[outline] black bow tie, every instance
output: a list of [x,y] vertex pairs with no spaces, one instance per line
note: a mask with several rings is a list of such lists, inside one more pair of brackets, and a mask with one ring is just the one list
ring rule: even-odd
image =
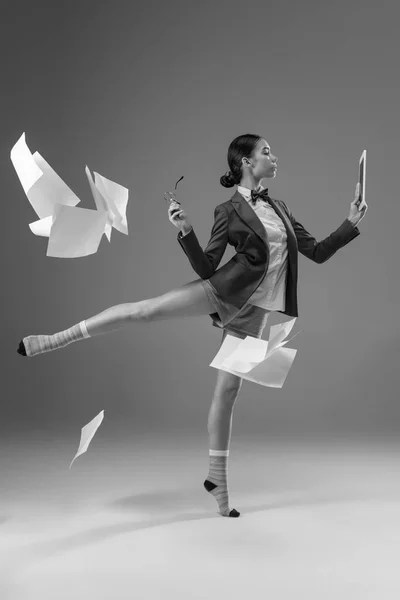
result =
[[267,202],[269,199],[268,188],[262,190],[257,192],[253,190],[251,190],[251,201],[255,204],[257,199],[259,198],[264,201]]

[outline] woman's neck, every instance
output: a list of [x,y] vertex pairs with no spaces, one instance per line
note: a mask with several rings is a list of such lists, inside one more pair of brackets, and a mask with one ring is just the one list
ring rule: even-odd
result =
[[249,176],[244,176],[241,180],[239,185],[248,189],[252,190],[256,190],[259,188],[261,180],[254,177],[255,176],[247,175]]

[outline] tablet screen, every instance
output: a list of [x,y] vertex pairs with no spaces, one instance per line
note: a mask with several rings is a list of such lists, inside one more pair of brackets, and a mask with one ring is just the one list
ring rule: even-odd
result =
[[359,176],[360,190],[361,202],[359,208],[360,209],[364,206],[365,202],[365,191],[366,169],[366,150],[364,150],[360,158],[359,165]]

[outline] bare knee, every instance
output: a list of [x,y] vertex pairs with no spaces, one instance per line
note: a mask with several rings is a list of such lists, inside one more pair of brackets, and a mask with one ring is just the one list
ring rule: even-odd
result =
[[132,309],[132,320],[148,322],[164,319],[168,311],[168,302],[170,298],[170,292],[156,297],[146,299],[136,303]]
[[217,384],[215,388],[213,401],[217,403],[224,408],[233,408],[240,391],[242,384],[242,378],[230,373],[220,370],[218,372]]
[[143,321],[150,321],[152,317],[152,308],[150,300],[145,300],[123,305],[126,320],[134,322]]

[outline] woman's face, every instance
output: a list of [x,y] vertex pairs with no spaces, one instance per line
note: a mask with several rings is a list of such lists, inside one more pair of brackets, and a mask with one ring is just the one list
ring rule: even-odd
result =
[[256,146],[250,159],[248,159],[249,163],[245,161],[244,165],[250,168],[253,175],[258,179],[275,177],[277,170],[277,157],[272,154],[269,145],[265,139],[261,139]]

